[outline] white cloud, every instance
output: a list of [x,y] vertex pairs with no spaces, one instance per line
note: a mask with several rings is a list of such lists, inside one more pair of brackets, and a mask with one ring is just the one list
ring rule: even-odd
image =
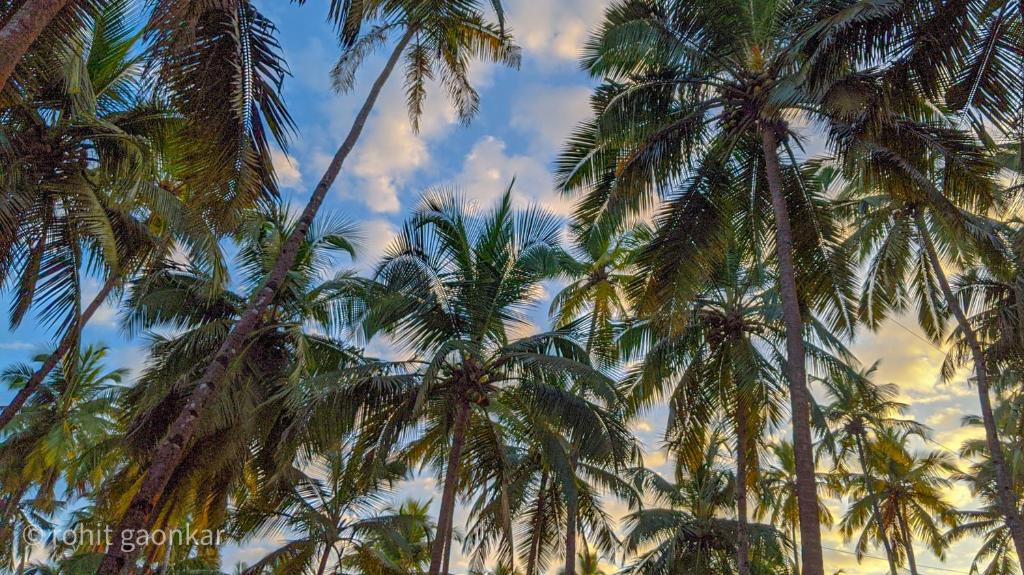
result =
[[296,158],[278,149],[274,149],[271,153],[271,157],[274,169],[279,185],[283,188],[296,188],[301,186],[303,182],[303,177],[300,168],[300,163]]
[[462,171],[452,180],[468,199],[483,207],[492,205],[505,191],[514,177],[513,199],[521,203],[537,203],[556,213],[565,215],[571,212],[572,202],[562,197],[554,190],[552,176],[545,166],[535,157],[520,155],[508,155],[505,142],[492,136],[486,136],[476,143],[464,160]]
[[607,2],[603,0],[561,0],[557,1],[537,0],[520,0],[507,5],[507,17],[515,40],[522,46],[528,57],[532,55],[537,57],[542,65],[556,61],[576,60],[587,37],[600,20]]
[[535,146],[540,153],[549,154],[558,149],[577,124],[591,115],[589,104],[591,89],[583,85],[559,87],[537,86],[525,87],[516,99],[510,121],[513,127],[530,134],[533,138]]
[[374,219],[359,223],[359,233],[361,237],[359,249],[357,251],[357,262],[362,269],[370,269],[375,266],[399,232],[398,226],[385,219]]

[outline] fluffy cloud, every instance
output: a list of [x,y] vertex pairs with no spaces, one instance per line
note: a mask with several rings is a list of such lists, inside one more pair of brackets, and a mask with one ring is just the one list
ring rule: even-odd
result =
[[462,170],[453,180],[468,199],[483,207],[493,204],[505,191],[514,177],[513,198],[521,203],[537,203],[558,214],[566,215],[572,210],[572,202],[560,196],[553,188],[552,176],[546,167],[534,156],[508,154],[505,142],[492,136],[486,136],[476,143],[464,160]]
[[280,187],[285,188],[297,188],[301,186],[303,182],[299,161],[295,157],[275,148],[271,153],[271,157],[273,165]]
[[572,61],[578,58],[587,37],[599,21],[607,4],[606,0],[562,0],[556,1],[518,0],[508,4],[506,10],[509,23],[516,41],[522,46],[528,57],[532,55],[540,59],[541,64],[562,61]]
[[591,115],[589,104],[590,87],[583,85],[556,87],[538,86],[525,87],[516,101],[510,121],[512,127],[530,134],[538,153],[551,154],[559,148],[577,124]]

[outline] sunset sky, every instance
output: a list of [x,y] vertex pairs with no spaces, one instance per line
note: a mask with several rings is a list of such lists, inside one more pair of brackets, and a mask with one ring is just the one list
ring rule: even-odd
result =
[[[550,164],[572,126],[589,115],[588,96],[595,82],[579,70],[577,52],[603,12],[605,0],[506,0],[508,24],[524,52],[521,71],[478,65],[471,74],[483,100],[479,116],[470,127],[461,127],[440,93],[431,93],[418,135],[410,127],[399,80],[389,83],[358,147],[328,197],[324,210],[359,223],[364,240],[357,260],[337,260],[337,268],[370,269],[424,190],[433,186],[454,186],[482,206],[490,205],[515,177],[514,197],[521,202],[538,202],[561,214],[568,214],[572,202],[554,192]],[[303,8],[281,0],[262,0],[262,9],[280,28],[280,39],[293,76],[286,80],[284,95],[299,128],[286,152],[279,149],[274,157],[284,197],[301,206],[349,127],[354,111],[384,59],[380,54],[364,63],[354,93],[340,97],[333,92],[328,74],[339,52],[330,26],[325,23],[322,3],[308,2]],[[864,365],[880,360],[877,383],[898,383],[913,417],[934,429],[934,442],[915,446],[921,449],[955,449],[974,432],[960,427],[961,417],[977,412],[975,391],[966,384],[966,371],[946,385],[938,377],[944,354],[921,336],[910,317],[886,324],[878,335],[862,332],[850,346]],[[118,327],[115,308],[109,305],[98,313],[87,329],[87,340],[111,346],[108,366],[140,369],[145,359],[141,340],[127,341]],[[0,333],[0,349],[6,363],[25,360],[48,345],[52,335],[29,320],[19,331]],[[885,573],[884,560],[866,559],[859,565],[838,533],[832,531],[824,536],[827,573],[842,569],[850,575]],[[665,423],[665,409],[657,409],[634,426],[647,448],[646,463],[659,472],[668,473],[671,467],[658,445]],[[968,540],[951,549],[944,564],[917,544],[922,574],[967,572],[977,545]],[[412,497],[439,500],[430,471],[404,484],[394,495],[396,500]],[[224,565],[257,559],[273,547],[273,541],[257,541],[242,547],[228,547]],[[946,495],[954,505],[971,508],[973,504],[965,486],[957,486]],[[531,317],[538,330],[548,325],[547,302],[540,303]],[[386,357],[395,353],[385,341],[372,341],[369,353]],[[452,559],[453,572],[464,572],[467,565],[460,554]],[[822,150],[809,133],[810,153]],[[549,297],[561,287],[553,283],[544,286]],[[608,502],[617,516],[625,509],[620,503]],[[462,526],[465,510],[460,505],[456,524]],[[837,519],[843,506],[833,505]]]

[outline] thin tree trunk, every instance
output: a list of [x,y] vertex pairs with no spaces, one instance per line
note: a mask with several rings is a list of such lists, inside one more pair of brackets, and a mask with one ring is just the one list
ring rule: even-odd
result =
[[[578,503],[578,490],[573,486],[574,494],[566,493],[566,509],[567,513],[566,528],[565,550],[564,575],[575,575],[576,571],[576,556]],[[571,454],[570,470],[573,475],[569,479],[575,483],[576,457],[576,453]]]
[[918,571],[916,562],[916,558],[913,547],[913,539],[905,519],[904,515],[901,511],[897,510],[897,519],[899,523],[905,550],[907,554],[908,561],[908,565],[911,575],[918,575]]
[[801,575],[800,560],[800,546],[798,542],[798,536],[797,532],[798,528],[795,524],[791,530],[791,536],[793,547],[794,575]]
[[441,569],[441,573],[444,575],[448,575],[450,572],[449,566],[450,562],[453,534],[453,520],[450,520],[446,530],[444,550]]
[[766,174],[776,223],[780,289],[786,336],[787,368],[790,390],[794,450],[797,480],[797,495],[802,562],[805,575],[824,575],[819,518],[815,463],[810,425],[810,394],[806,382],[805,353],[802,331],[803,327],[797,289],[793,256],[793,236],[782,181],[781,167],[777,152],[778,143],[772,127],[763,125],[760,128],[765,159]]
[[0,30],[0,90],[2,90],[13,73],[17,65],[35,41],[50,23],[67,4],[69,0],[27,0],[11,17]]
[[1024,568],[1024,525],[1021,518],[1019,503],[1011,482],[999,436],[989,391],[988,367],[984,353],[975,331],[952,291],[923,216],[919,211],[915,216],[915,222],[928,258],[942,290],[947,305],[957,321],[958,325],[971,352],[975,369],[977,389],[991,463],[995,471],[997,504],[1003,516],[1012,538],[1019,562]]
[[337,177],[345,160],[354,148],[382,89],[415,31],[411,27],[398,43],[370,90],[352,125],[351,129],[316,188],[292,232],[284,243],[274,266],[263,287],[230,331],[198,381],[187,403],[155,450],[153,458],[140,486],[121,521],[98,571],[98,575],[118,575],[131,558],[129,554],[121,549],[120,533],[132,532],[145,527],[168,482],[180,463],[187,446],[195,434],[201,413],[205,410],[228,367],[252,332],[257,328],[265,308],[270,304],[295,260],[298,251],[329,189]]
[[453,437],[451,449],[448,459],[438,520],[438,533],[433,550],[429,570],[429,575],[439,575],[445,563],[445,558],[450,555],[450,545],[449,540],[452,528],[459,469],[470,413],[470,404],[464,399],[460,399],[453,423]]
[[66,332],[56,350],[50,354],[39,369],[33,373],[22,389],[15,396],[0,414],[0,430],[4,429],[16,415],[25,402],[33,395],[39,386],[56,366],[71,350],[80,335],[81,330],[105,301],[117,283],[118,276],[111,274],[102,287],[75,323]]
[[856,433],[855,436],[858,453],[866,490],[872,502],[872,511],[875,517],[876,523],[886,556],[889,565],[890,575],[898,575],[895,559],[891,545],[887,536],[883,520],[882,521],[881,511],[870,476],[863,439],[861,433]]
[[317,575],[324,575],[327,565],[332,549],[329,545],[325,549],[318,566]]
[[750,575],[750,546],[749,529],[747,513],[747,499],[748,465],[747,458],[749,446],[748,411],[744,402],[738,398],[736,429],[737,436],[736,459],[736,478],[735,495],[737,519],[737,565],[738,575]]
[[540,549],[542,531],[544,527],[544,522],[546,509],[546,505],[548,473],[546,469],[542,471],[540,483],[538,490],[538,499],[534,518],[534,531],[531,541],[529,554],[527,561],[526,575],[537,575],[537,566]]

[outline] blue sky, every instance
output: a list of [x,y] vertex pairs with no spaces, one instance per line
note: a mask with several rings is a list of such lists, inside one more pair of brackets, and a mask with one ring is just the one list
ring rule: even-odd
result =
[[[359,223],[365,240],[357,262],[338,261],[339,268],[354,265],[366,271],[378,257],[424,189],[439,185],[454,185],[483,207],[492,203],[516,177],[515,198],[521,202],[540,202],[558,213],[567,213],[571,204],[553,191],[550,164],[571,127],[589,114],[587,99],[594,82],[578,69],[578,49],[601,16],[605,0],[506,0],[507,21],[523,50],[522,68],[517,72],[493,66],[475,66],[471,74],[482,98],[480,114],[470,127],[460,127],[440,92],[430,92],[419,135],[411,131],[398,75],[388,84],[359,144],[329,194],[323,210]],[[284,196],[298,206],[304,203],[345,133],[368,84],[384,62],[380,53],[363,64],[355,91],[341,97],[332,91],[328,73],[338,55],[337,44],[318,1],[299,7],[282,0],[263,0],[258,3],[280,29],[280,39],[293,75],[285,83],[284,96],[299,128],[286,153],[279,150],[274,157]],[[961,415],[976,412],[974,393],[965,386],[963,374],[950,384],[938,383],[942,352],[920,338],[911,318],[886,325],[880,335],[863,334],[852,347],[865,364],[882,358],[878,381],[899,383],[915,417],[934,427],[937,442],[954,450],[971,432],[958,427]],[[140,368],[145,357],[138,341],[127,341],[117,328],[115,306],[106,305],[87,328],[86,339],[111,346],[110,367]],[[51,335],[28,319],[20,330],[0,333],[0,354],[6,363],[25,360],[47,346]],[[647,463],[663,472],[670,468],[657,448],[657,440],[664,425],[664,409],[658,409],[634,427],[649,449]],[[884,572],[884,562],[867,560],[859,566],[851,555],[826,550],[829,572],[842,568],[851,574]],[[921,548],[919,563],[966,571],[976,544],[969,541],[955,547],[944,566]],[[225,564],[257,558],[271,548],[273,541],[260,541],[226,551]],[[434,497],[434,482],[428,473],[405,484],[395,497]],[[961,485],[949,494],[958,505],[970,505],[969,495]],[[849,549],[836,533],[826,533],[825,544],[832,549]],[[546,303],[532,314],[538,327],[546,322]],[[86,300],[99,288],[94,280],[87,287]],[[452,564],[457,573],[466,566],[458,556]],[[387,345],[374,341],[373,351],[387,352]]]

